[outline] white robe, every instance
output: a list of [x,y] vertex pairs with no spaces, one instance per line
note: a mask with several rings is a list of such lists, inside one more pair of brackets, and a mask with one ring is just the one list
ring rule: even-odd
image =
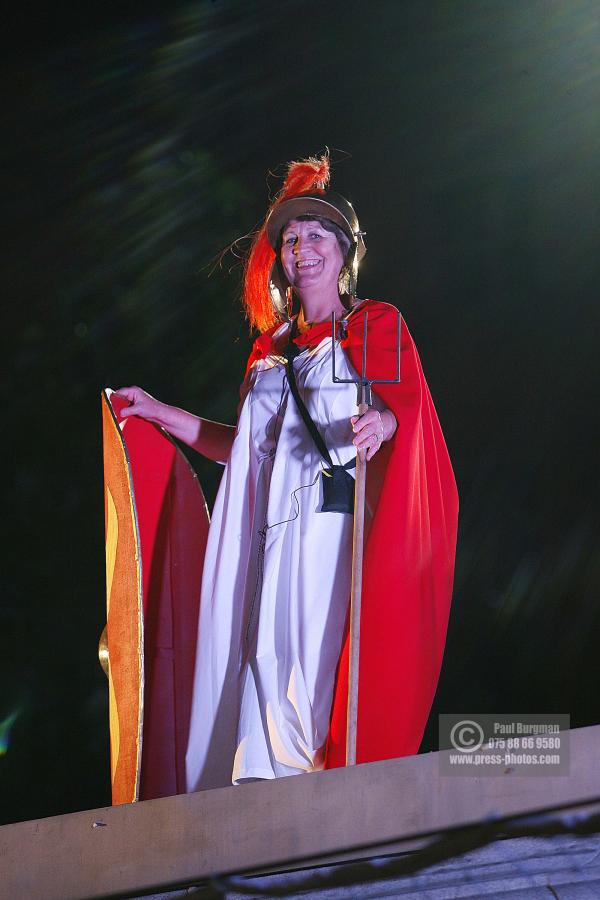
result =
[[[235,438],[215,502],[204,564],[192,712],[186,762],[187,790],[191,791],[323,769],[337,663],[340,655],[351,581],[352,515],[322,511],[322,459],[302,419],[288,387],[284,359],[271,355],[255,363],[242,387],[242,401]],[[331,377],[331,338],[326,338],[315,349],[306,349],[293,361],[299,391],[330,452],[334,464],[344,464],[355,456],[350,416],[356,414],[356,386],[334,384]],[[357,377],[339,344],[336,353],[336,375]]]

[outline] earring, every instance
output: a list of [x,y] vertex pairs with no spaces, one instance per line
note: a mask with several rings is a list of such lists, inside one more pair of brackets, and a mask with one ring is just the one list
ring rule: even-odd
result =
[[340,295],[348,295],[352,294],[352,281],[350,272],[348,266],[344,265],[341,269],[338,278],[338,291]]
[[349,308],[356,293],[358,269],[357,250],[356,243],[348,249],[348,251],[338,277],[338,290],[343,304]]
[[291,319],[293,315],[293,295],[291,286],[286,287],[286,303],[287,313],[288,319]]

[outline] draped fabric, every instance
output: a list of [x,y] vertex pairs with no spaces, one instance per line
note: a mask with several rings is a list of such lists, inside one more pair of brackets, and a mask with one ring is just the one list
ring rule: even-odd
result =
[[[215,506],[207,550],[201,606],[195,696],[188,749],[188,790],[216,786],[247,777],[272,777],[345,764],[348,665],[349,515],[318,512],[319,456],[287,393],[283,364],[277,365],[282,327],[258,337],[250,357],[237,435]],[[403,321],[401,335],[401,383],[375,386],[374,405],[394,411],[399,428],[367,466],[367,532],[363,576],[357,754],[359,763],[417,753],[437,686],[443,655],[452,589],[458,506],[456,486],[444,439],[412,339]],[[330,373],[330,322],[319,323],[294,338],[301,350],[298,384],[336,462],[346,463],[352,452],[349,421],[356,399],[354,386],[333,386]],[[368,311],[367,377],[395,378],[397,357],[397,309],[385,303],[365,300],[348,318],[348,333],[339,352],[340,373],[349,376],[361,370],[364,314]],[[246,412],[266,402],[265,430],[260,438]],[[311,601],[321,609],[324,596],[329,616],[322,616],[311,637]],[[264,511],[268,523],[288,521],[287,538],[264,530]],[[265,371],[280,381],[260,396]],[[320,671],[309,663],[314,655],[325,660]],[[336,547],[340,548],[337,571],[330,566]],[[292,556],[280,549],[297,541]],[[322,529],[328,515],[334,527]],[[256,587],[261,577],[258,609]]]
[[[363,574],[357,744],[357,763],[417,754],[433,701],[441,667],[451,602],[458,515],[458,493],[446,445],[413,339],[403,319],[401,333],[401,383],[374,386],[374,392],[395,415],[399,426],[392,441],[384,445],[368,465],[367,500],[373,516],[366,540]],[[367,377],[392,379],[397,375],[397,309],[378,301],[365,301],[348,320],[348,337],[342,344],[355,370],[361,372],[364,316],[368,311]],[[338,669],[325,766],[329,768],[345,764],[349,642],[348,623]],[[295,342],[312,347],[332,332],[330,322],[323,322],[300,335]],[[260,337],[254,353],[263,353],[268,336]]]
[[[194,696],[187,763],[188,783],[196,790],[259,778],[269,778],[318,770],[324,767],[331,708],[350,590],[353,522],[351,512],[324,511],[324,463],[290,391],[281,345],[287,343],[289,328],[283,324],[261,358],[255,360],[244,383],[235,439],[216,500],[207,547],[201,599]],[[350,419],[356,409],[355,385],[331,382],[331,341],[325,336],[314,346],[301,346],[293,364],[298,391],[330,452],[334,465],[345,465],[356,458]],[[341,376],[352,380],[355,374],[343,350],[337,348],[337,369]]]

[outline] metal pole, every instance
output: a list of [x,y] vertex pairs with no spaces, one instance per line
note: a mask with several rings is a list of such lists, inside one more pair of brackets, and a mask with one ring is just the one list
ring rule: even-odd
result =
[[[362,573],[364,542],[364,519],[366,476],[367,465],[365,455],[366,451],[357,452],[353,533],[353,558],[350,605],[349,676],[346,754],[346,765],[356,765],[357,725],[359,677],[361,600],[362,592]],[[362,415],[370,408],[362,398],[358,408],[358,415]],[[364,399],[364,386],[360,385],[360,392]]]

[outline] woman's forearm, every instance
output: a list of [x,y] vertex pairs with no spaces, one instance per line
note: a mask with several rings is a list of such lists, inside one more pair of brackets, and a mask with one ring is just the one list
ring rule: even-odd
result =
[[235,426],[225,424],[202,418],[179,408],[165,405],[161,413],[161,425],[173,436],[185,443],[197,452],[214,461],[225,464],[229,456],[235,435]]
[[195,450],[213,461],[225,464],[229,458],[236,431],[235,426],[216,422],[202,418],[198,418],[199,425],[196,440],[190,445]]

